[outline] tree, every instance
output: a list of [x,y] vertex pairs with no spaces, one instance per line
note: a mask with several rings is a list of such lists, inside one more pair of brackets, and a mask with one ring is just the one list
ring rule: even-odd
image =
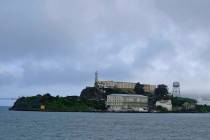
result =
[[169,97],[168,96],[169,92],[168,91],[168,87],[166,85],[162,84],[161,85],[157,85],[159,86],[155,89],[155,95],[157,100],[164,99],[168,99]]
[[139,83],[136,83],[134,90],[136,94],[144,95],[143,94],[145,93],[144,89],[144,85],[143,85],[138,82]]
[[173,97],[172,100],[172,105],[174,106],[178,106],[176,107],[180,106],[184,106],[182,105],[186,102],[191,104],[195,104],[198,102],[194,99],[179,97]]
[[42,96],[41,97],[40,102],[41,104],[45,104],[45,102],[52,101],[53,100],[53,96],[50,95],[50,93],[47,93]]

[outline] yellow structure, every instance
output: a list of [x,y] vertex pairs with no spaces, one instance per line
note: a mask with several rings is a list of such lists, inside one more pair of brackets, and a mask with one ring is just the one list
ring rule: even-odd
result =
[[45,105],[41,105],[40,108],[40,110],[44,111],[45,109]]

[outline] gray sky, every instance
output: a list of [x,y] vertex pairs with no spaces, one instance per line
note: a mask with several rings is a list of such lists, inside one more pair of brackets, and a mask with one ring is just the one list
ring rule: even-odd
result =
[[93,85],[94,79],[94,72],[98,69],[100,78],[106,80],[131,81],[144,83],[159,84],[164,83],[171,87],[173,81],[180,81],[182,94],[188,95],[189,94],[206,95],[210,94],[210,39],[209,41],[210,33],[210,0],[175,0],[171,1],[167,0],[88,0],[38,0],[34,1],[30,0],[12,1],[6,0],[0,2],[0,97],[13,97],[34,95],[49,92],[55,95],[59,94],[63,96],[68,95],[79,95],[83,87]]

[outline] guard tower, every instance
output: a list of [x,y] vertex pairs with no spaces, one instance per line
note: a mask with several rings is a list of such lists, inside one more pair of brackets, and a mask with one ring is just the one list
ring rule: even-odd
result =
[[175,96],[181,96],[180,89],[180,83],[176,81],[177,82],[173,82],[173,86],[172,95]]

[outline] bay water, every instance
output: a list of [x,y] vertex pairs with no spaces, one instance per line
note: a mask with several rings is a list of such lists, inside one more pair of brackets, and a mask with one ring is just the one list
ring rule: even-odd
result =
[[210,140],[210,114],[206,113],[202,114],[203,113],[92,113],[70,112],[35,112],[13,111],[8,111],[8,107],[0,107],[0,140]]

